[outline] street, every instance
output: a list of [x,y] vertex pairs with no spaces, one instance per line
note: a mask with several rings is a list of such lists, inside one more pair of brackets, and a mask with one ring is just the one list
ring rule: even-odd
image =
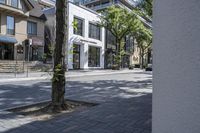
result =
[[[66,93],[66,98],[69,99],[81,101],[85,101],[93,103],[98,103],[99,105],[94,107],[91,109],[78,113],[74,113],[69,117],[57,118],[50,121],[52,122],[35,122],[31,121],[31,126],[35,125],[34,126],[34,131],[40,130],[42,132],[49,132],[52,128],[41,128],[40,124],[45,126],[54,124],[58,121],[62,121],[60,128],[57,128],[58,131],[64,132],[66,128],[72,127],[77,124],[79,126],[76,128],[70,128],[70,133],[79,133],[83,132],[88,133],[92,132],[97,133],[111,133],[113,132],[130,133],[151,133],[151,116],[152,82],[152,74],[147,72],[135,72],[133,73],[104,75],[93,76],[77,77],[67,78]],[[6,83],[0,83],[0,109],[3,110],[23,105],[31,104],[51,99],[51,84],[49,80],[35,80],[33,81],[22,81]],[[19,127],[15,125],[15,130],[5,128],[6,126],[5,122],[0,116],[0,129],[3,128],[2,131],[12,132],[16,132],[20,133],[26,129],[26,128],[30,128],[29,124]]]

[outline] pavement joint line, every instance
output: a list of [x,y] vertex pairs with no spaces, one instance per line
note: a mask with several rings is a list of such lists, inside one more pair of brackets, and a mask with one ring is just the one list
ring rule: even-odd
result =
[[[23,81],[38,80],[48,80],[52,78],[48,76],[43,77],[45,76],[42,77],[31,77],[17,78],[8,78],[2,79],[1,78],[0,83],[4,82],[19,81]],[[105,75],[120,74],[133,73],[136,71],[123,71],[125,72],[121,71],[123,72],[116,72],[102,73],[88,74],[73,75],[67,75],[66,73],[66,78],[80,77],[87,76],[98,76]]]
[[[44,102],[48,102],[52,99],[47,99],[49,100],[42,100],[38,102],[35,102],[30,104],[22,105],[12,107],[4,108],[2,111],[0,108],[0,112],[3,111],[9,112],[11,111],[7,111],[15,108],[22,108],[20,107],[30,106],[36,104],[38,104]],[[12,111],[11,113],[13,113]]]
[[[31,104],[22,105],[11,107],[5,108],[2,110],[0,108],[0,112],[3,111],[9,112],[11,112],[7,110],[10,110],[18,108],[21,108],[29,106],[32,106],[38,104],[47,102],[51,102],[51,99],[47,99],[49,100],[42,100],[38,102],[30,103]],[[74,102],[85,103],[87,103],[99,105],[101,103],[99,103],[92,101],[84,101],[73,99],[64,99],[66,100]],[[13,113],[12,111],[11,113]]]

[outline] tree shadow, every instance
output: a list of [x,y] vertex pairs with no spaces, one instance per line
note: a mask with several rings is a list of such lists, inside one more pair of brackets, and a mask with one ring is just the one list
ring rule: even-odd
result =
[[[99,102],[109,101],[116,98],[129,98],[145,94],[146,93],[151,93],[152,89],[152,83],[151,79],[146,79],[148,80],[135,81],[137,82],[122,80],[99,80],[88,82],[82,81],[84,82],[76,81],[68,81],[66,87],[66,98],[69,98],[77,100],[81,100]],[[34,104],[32,103],[40,102],[46,100],[50,100],[51,98],[51,83],[49,82],[41,82],[30,85],[14,85],[10,84],[4,85],[0,85],[0,109],[11,108],[23,105]]]
[[[22,116],[19,116],[15,114],[0,114],[0,123],[4,121],[11,121],[19,119],[20,122],[26,121],[22,124],[16,124],[13,130],[11,126],[5,133],[24,132],[58,132],[81,133],[96,132],[98,131],[104,133],[104,132],[115,133],[131,133],[138,130],[142,132],[149,133],[151,132],[151,122],[152,84],[152,80],[148,79],[142,80],[138,79],[137,81],[117,80],[105,80],[83,81],[68,81],[66,88],[66,98],[74,100],[90,102],[99,103],[99,105],[83,111],[81,112],[75,112],[67,116],[62,116],[54,118],[50,120],[44,121],[28,120]],[[45,100],[50,100],[51,92],[51,82],[40,82],[29,85],[14,85],[10,84],[4,85],[0,85],[0,109],[5,108],[31,104]]]
[[124,99],[119,99],[115,101],[111,102],[103,103],[97,106],[88,109],[81,112],[75,112],[71,114],[59,116],[50,120],[42,121],[34,121],[6,131],[3,133],[7,133],[30,132],[39,132],[44,133],[49,132],[54,133],[58,132],[63,133],[87,133],[91,132],[96,133],[96,132],[107,133],[131,133],[136,132],[147,133],[151,133],[151,121],[152,103],[151,105],[152,98],[152,94],[147,94],[141,96]]

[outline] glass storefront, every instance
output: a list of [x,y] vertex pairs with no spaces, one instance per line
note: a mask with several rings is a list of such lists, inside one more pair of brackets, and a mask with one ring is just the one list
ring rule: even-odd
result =
[[89,51],[88,62],[88,66],[91,67],[100,67],[100,48],[95,47],[91,46],[89,46]]
[[73,69],[80,69],[80,45],[75,45],[74,43],[73,48]]
[[14,44],[6,43],[0,43],[0,60],[14,60]]
[[[106,30],[106,43],[105,60],[105,68],[110,69],[112,68],[113,64],[115,64],[114,60],[114,56],[116,55],[117,50],[116,43],[116,39],[114,35],[108,30]],[[121,66],[123,68],[128,68],[130,64],[130,56],[133,51],[134,39],[132,36],[128,35],[125,37],[124,37],[123,41],[121,41],[125,43],[124,48],[124,49],[126,53],[123,57],[122,55]]]

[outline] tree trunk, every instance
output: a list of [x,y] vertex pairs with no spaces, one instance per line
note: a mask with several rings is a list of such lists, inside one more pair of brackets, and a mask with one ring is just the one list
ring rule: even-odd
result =
[[116,39],[116,46],[117,44],[116,51],[116,59],[115,64],[117,65],[117,69],[120,69],[121,65],[121,61],[120,48],[120,40],[118,39]]
[[140,47],[140,68],[143,69],[144,67],[144,52],[143,48]]
[[65,56],[66,38],[66,16],[67,16],[66,12],[66,8],[67,0],[57,0],[56,3],[56,41],[54,55],[54,72],[52,82],[52,106],[54,111],[60,111],[64,109],[65,109],[65,101],[64,97],[65,93],[65,69],[66,71],[65,64]]

